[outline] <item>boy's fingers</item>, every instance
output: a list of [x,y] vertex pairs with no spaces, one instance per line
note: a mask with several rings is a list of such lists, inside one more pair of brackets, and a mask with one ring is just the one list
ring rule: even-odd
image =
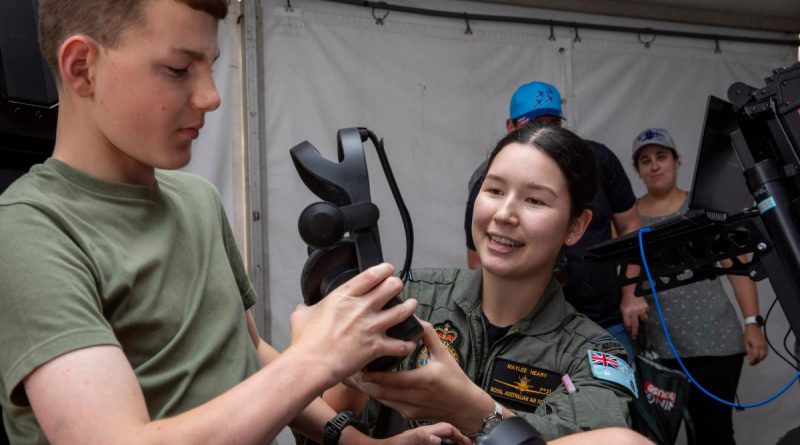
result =
[[384,355],[389,355],[399,357],[405,357],[412,353],[416,347],[416,343],[412,341],[391,337],[386,334],[386,330],[402,322],[413,315],[417,305],[416,300],[411,299],[403,302],[391,308],[380,311],[376,316],[378,319],[378,324],[380,331],[384,333],[384,338],[381,345]]
[[427,433],[443,438],[449,438],[453,443],[462,444],[470,444],[473,442],[464,435],[456,428],[449,424],[445,423],[439,423],[430,425],[423,427]]
[[369,299],[369,306],[375,310],[379,310],[383,308],[389,300],[398,295],[402,292],[403,285],[402,281],[397,277],[389,276],[366,293],[361,297]]
[[386,355],[398,357],[404,357],[410,354],[414,349],[416,345],[412,342],[406,341],[390,338],[384,342],[381,348],[382,353],[379,355],[383,356]]
[[402,322],[414,314],[418,304],[415,299],[408,299],[390,308],[382,310],[375,315],[376,319],[376,324],[383,333],[389,328]]
[[360,273],[337,288],[334,292],[354,296],[360,296],[365,294],[394,273],[394,267],[388,263],[383,263],[372,267]]
[[423,341],[425,345],[429,350],[432,356],[437,356],[441,353],[448,353],[441,341],[433,326],[427,322],[422,323],[424,331],[423,337]]

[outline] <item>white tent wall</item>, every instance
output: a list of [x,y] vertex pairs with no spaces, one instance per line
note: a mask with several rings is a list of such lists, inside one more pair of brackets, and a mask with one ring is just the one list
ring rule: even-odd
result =
[[[366,126],[385,139],[388,157],[414,222],[415,236],[414,266],[465,266],[463,219],[468,177],[504,132],[509,97],[518,85],[535,79],[555,83],[565,95],[568,126],[582,136],[608,144],[624,164],[638,195],[644,190],[630,163],[630,144],[635,135],[648,125],[669,128],[678,144],[683,163],[678,184],[689,189],[708,94],[725,98],[728,86],[737,80],[758,86],[774,67],[791,64],[797,51],[788,47],[720,42],[722,53],[714,53],[715,42],[659,37],[647,49],[632,35],[578,29],[581,41],[574,41],[574,29],[555,28],[556,41],[549,41],[549,28],[473,21],[468,35],[464,21],[391,12],[379,26],[370,9],[318,1],[292,0],[293,11],[288,11],[284,0],[267,0],[260,3],[263,27],[263,68],[266,105],[261,117],[266,144],[261,154],[267,207],[263,220],[269,272],[265,286],[272,310],[272,343],[281,350],[289,344],[289,315],[300,300],[299,282],[307,251],[297,232],[297,217],[306,205],[318,200],[300,181],[287,150],[307,139],[329,159],[336,160],[336,131],[343,127]],[[454,11],[709,32],[765,36],[754,32],[725,30],[458,1],[401,1],[397,4]],[[733,414],[738,443],[771,444],[798,422],[800,392],[795,385],[785,396],[766,406]],[[401,266],[405,252],[402,225],[373,148],[365,143],[374,200],[381,210],[380,229],[386,260]],[[772,354],[761,366],[744,368],[739,393],[741,402],[757,401],[779,389],[790,377],[790,369]],[[778,306],[769,321],[774,343],[779,343],[788,325]],[[759,283],[762,314],[775,297],[768,285]],[[285,433],[280,443],[293,443]],[[385,11],[373,11],[379,18]]]
[[[205,177],[216,186],[244,261],[254,280],[254,286],[258,293],[263,289],[263,282],[257,282],[250,250],[253,235],[250,228],[248,205],[247,162],[243,114],[246,106],[244,93],[245,65],[243,61],[243,20],[240,2],[231,2],[227,16],[218,28],[219,57],[214,65],[213,75],[221,100],[220,108],[206,115],[206,121],[198,139],[193,145],[192,160],[183,170]],[[262,298],[257,302],[254,313],[260,325],[267,325],[260,314],[268,313],[268,299]],[[257,256],[262,252],[258,249]]]
[[736,80],[756,86],[763,86],[763,80],[775,66],[791,63],[791,54],[780,48],[772,48],[775,52],[763,51],[763,47],[751,46],[739,51],[728,48],[718,55],[713,52],[714,42],[702,42],[705,48],[652,46],[649,50],[638,43],[601,41],[585,38],[584,42],[573,50],[573,84],[572,97],[574,122],[570,126],[583,136],[603,142],[613,149],[625,167],[638,197],[646,191],[632,165],[631,154],[632,141],[638,132],[648,127],[666,127],[674,138],[681,156],[682,166],[679,172],[679,187],[690,189],[708,94],[727,99],[727,89]]

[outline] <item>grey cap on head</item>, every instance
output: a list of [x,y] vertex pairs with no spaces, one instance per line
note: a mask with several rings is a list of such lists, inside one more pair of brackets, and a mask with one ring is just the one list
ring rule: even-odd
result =
[[640,133],[633,141],[632,150],[632,157],[635,163],[636,162],[638,153],[641,148],[650,145],[657,145],[671,149],[677,157],[677,149],[671,136],[666,129],[658,128],[648,128]]

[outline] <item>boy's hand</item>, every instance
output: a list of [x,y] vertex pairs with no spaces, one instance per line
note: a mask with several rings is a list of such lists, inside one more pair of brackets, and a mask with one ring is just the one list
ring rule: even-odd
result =
[[345,429],[340,443],[348,443],[356,445],[441,445],[444,438],[449,439],[451,444],[458,445],[473,445],[472,440],[467,437],[456,428],[447,423],[442,422],[430,425],[423,426],[408,430],[386,439],[375,439],[367,436],[360,433],[350,434],[345,438],[345,433],[350,433],[349,429]]
[[382,445],[403,445],[408,444],[433,445],[437,445],[441,444],[443,438],[448,438],[453,444],[460,445],[472,445],[472,440],[463,435],[458,429],[447,423],[439,423],[432,425],[424,426],[409,430],[387,439],[377,442]]
[[394,268],[386,262],[366,270],[339,287],[313,306],[299,305],[291,318],[292,343],[290,348],[319,358],[331,375],[331,385],[361,369],[377,357],[388,355],[395,356],[405,356],[412,352],[416,344],[386,336],[387,329],[401,322],[414,313],[417,305],[416,300],[408,300],[387,310],[382,310],[383,306],[402,290],[402,282],[392,275]]

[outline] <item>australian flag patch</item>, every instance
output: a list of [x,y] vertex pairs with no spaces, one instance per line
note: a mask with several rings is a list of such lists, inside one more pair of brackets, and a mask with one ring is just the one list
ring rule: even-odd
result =
[[596,378],[612,382],[622,386],[632,393],[638,399],[638,390],[635,375],[630,366],[623,360],[611,354],[588,349],[588,358],[592,373]]

